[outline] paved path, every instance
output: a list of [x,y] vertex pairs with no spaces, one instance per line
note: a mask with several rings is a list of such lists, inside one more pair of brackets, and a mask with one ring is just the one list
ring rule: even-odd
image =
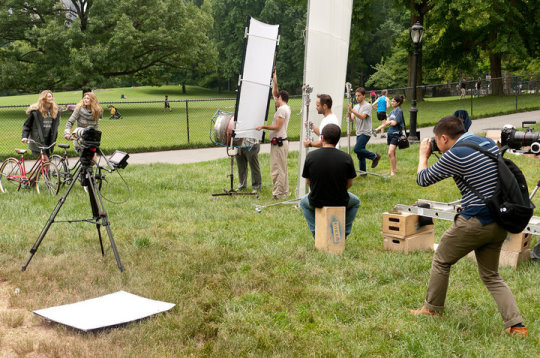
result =
[[[130,154],[129,164],[138,164],[161,163],[180,164],[201,162],[227,158],[226,149],[223,147],[215,147],[213,148],[190,149]],[[522,126],[522,121],[535,121],[540,122],[540,111],[532,111],[530,112],[525,112],[473,120],[470,129],[473,133],[479,133],[484,132],[488,129],[501,129],[506,124],[512,124],[517,128]],[[429,137],[433,136],[433,127],[428,127],[424,128],[420,128],[421,138]],[[377,138],[371,137],[369,144],[386,143],[386,139],[378,137]],[[289,143],[289,151],[298,151],[300,143],[298,141]],[[270,153],[270,144],[266,143],[261,145],[260,153]],[[347,148],[347,137],[340,140],[342,148]],[[355,138],[351,138],[351,146],[355,145]]]

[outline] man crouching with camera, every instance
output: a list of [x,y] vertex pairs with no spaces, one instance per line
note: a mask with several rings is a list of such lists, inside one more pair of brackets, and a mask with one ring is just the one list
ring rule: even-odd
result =
[[484,284],[495,300],[504,322],[505,331],[512,335],[526,336],[527,332],[512,292],[498,273],[499,257],[502,245],[508,233],[495,222],[484,202],[468,189],[463,178],[488,199],[493,195],[497,181],[497,167],[495,161],[473,148],[454,145],[459,142],[472,142],[496,154],[500,151],[491,139],[476,136],[466,131],[461,120],[453,116],[448,116],[441,119],[433,129],[436,146],[443,156],[432,166],[428,167],[428,160],[432,150],[431,139],[426,139],[421,142],[417,175],[417,185],[428,186],[449,177],[453,178],[462,195],[461,203],[462,209],[456,217],[451,227],[443,234],[433,258],[429,282],[424,306],[419,309],[409,311],[415,315],[437,315],[443,312],[451,266],[474,249],[478,265],[478,272]]

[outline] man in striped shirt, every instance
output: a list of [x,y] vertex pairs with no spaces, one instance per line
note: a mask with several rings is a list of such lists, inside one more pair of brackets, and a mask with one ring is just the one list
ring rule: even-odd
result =
[[434,128],[435,139],[442,156],[433,166],[427,167],[428,159],[431,154],[431,147],[429,139],[423,141],[420,146],[417,182],[419,186],[428,186],[449,177],[453,178],[462,195],[461,203],[462,209],[456,217],[451,227],[443,234],[433,258],[430,277],[424,306],[417,310],[410,310],[414,315],[436,315],[443,311],[451,266],[474,249],[478,265],[480,278],[495,300],[504,322],[505,332],[526,337],[527,332],[514,297],[509,288],[498,273],[499,257],[502,245],[508,233],[494,221],[487,207],[464,183],[463,177],[473,187],[488,199],[493,195],[497,181],[497,165],[492,159],[472,148],[453,146],[459,142],[471,142],[483,147],[496,154],[500,151],[491,139],[476,136],[465,130],[463,123],[458,117],[448,116],[441,119]]

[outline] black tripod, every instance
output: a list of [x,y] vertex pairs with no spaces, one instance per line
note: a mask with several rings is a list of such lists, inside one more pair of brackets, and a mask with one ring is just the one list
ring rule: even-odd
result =
[[123,272],[124,268],[121,262],[110,227],[110,223],[101,198],[94,173],[90,165],[91,161],[81,157],[81,165],[77,170],[70,185],[65,193],[58,201],[46,224],[42,230],[38,238],[30,250],[30,256],[25,265],[22,266],[22,271],[25,271],[30,262],[40,245],[50,227],[55,221],[57,215],[78,178],[88,187],[88,192],[93,215],[92,219],[57,221],[58,222],[87,222],[95,224],[97,229],[101,250],[102,256],[105,256],[100,227],[103,225],[106,229],[117,263],[119,270]]

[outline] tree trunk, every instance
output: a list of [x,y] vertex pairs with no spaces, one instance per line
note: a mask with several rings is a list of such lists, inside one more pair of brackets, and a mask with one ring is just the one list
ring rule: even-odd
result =
[[492,90],[492,94],[498,96],[503,96],[504,94],[501,65],[502,55],[501,53],[494,53],[490,55],[490,74],[492,79],[491,82]]
[[186,88],[185,81],[183,81],[182,84],[182,93],[185,94],[186,94]]

